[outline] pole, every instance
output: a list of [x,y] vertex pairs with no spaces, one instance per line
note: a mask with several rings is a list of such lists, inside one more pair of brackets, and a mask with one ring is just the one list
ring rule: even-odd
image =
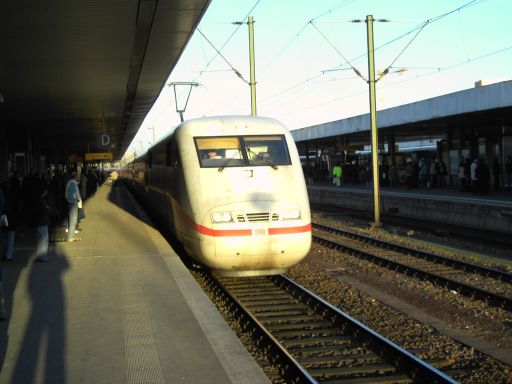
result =
[[255,63],[254,40],[254,23],[253,18],[251,15],[248,20],[249,32],[249,43],[250,65],[250,77],[251,99],[251,115],[255,117],[257,113],[256,110],[256,92],[255,69]]
[[374,50],[373,31],[373,16],[368,14],[366,18],[367,28],[368,56],[369,89],[370,109],[371,131],[372,164],[373,176],[374,217],[374,226],[376,227],[380,226],[380,205],[379,182],[378,146],[377,120],[376,117],[376,99],[375,76]]

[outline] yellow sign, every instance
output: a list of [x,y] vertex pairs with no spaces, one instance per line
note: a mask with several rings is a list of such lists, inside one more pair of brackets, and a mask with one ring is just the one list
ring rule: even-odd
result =
[[105,153],[86,153],[85,155],[85,159],[86,161],[99,160],[113,160],[113,153],[111,152],[107,152]]

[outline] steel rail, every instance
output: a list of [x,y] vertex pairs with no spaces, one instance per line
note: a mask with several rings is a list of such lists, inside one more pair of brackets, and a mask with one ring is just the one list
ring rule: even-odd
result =
[[419,277],[429,281],[439,286],[443,286],[449,289],[454,290],[465,296],[472,298],[476,298],[484,301],[489,305],[501,308],[510,311],[512,310],[512,298],[507,297],[472,286],[414,267],[369,253],[317,235],[313,235],[313,240],[320,244],[355,256],[372,262],[376,264],[413,277]]
[[367,236],[349,231],[331,227],[318,223],[312,223],[313,228],[328,232],[334,233],[342,236],[366,242],[387,249],[393,250],[412,256],[424,259],[435,263],[449,266],[453,268],[480,274],[480,275],[497,279],[505,282],[512,283],[512,273],[510,273],[496,269],[478,265],[462,261],[420,250],[382,240],[377,239]]
[[305,303],[318,314],[325,318],[330,320],[334,325],[341,328],[345,331],[349,330],[356,338],[366,343],[384,359],[388,361],[393,359],[393,363],[398,369],[408,373],[417,383],[457,383],[456,381],[399,346],[331,304],[320,297],[301,286],[287,277],[280,275],[270,277],[270,279],[293,295],[296,298]]
[[[394,225],[402,226],[406,225],[413,228],[436,232],[441,231],[462,238],[472,240],[476,239],[489,244],[498,245],[502,247],[510,247],[512,244],[512,237],[505,233],[500,233],[493,231],[468,227],[459,226],[452,224],[437,222],[404,216],[394,213],[383,213],[381,216],[382,222]],[[367,210],[343,207],[343,208],[330,205],[315,204],[311,204],[311,207],[321,210],[342,213],[349,215],[371,219],[371,215]]]
[[[274,357],[274,362],[277,362],[283,368],[283,376],[295,383],[317,383],[317,382],[269,332],[265,328],[249,310],[239,301],[230,294],[228,289],[214,276],[210,273],[202,272],[203,277],[207,280],[210,286],[228,300],[231,306],[234,307],[232,311],[233,315],[237,317],[243,329],[246,330],[249,328],[253,329],[252,337],[259,340],[259,343],[264,343],[266,351],[271,353]],[[262,345],[258,344],[259,348]]]
[[[457,383],[453,379],[390,341],[304,288],[287,277],[276,275],[267,278],[277,287],[289,295],[292,303],[297,300],[334,327],[358,343],[373,351],[377,355],[398,373],[406,375],[415,383]],[[210,274],[202,273],[211,288],[225,300],[229,301],[229,309],[238,319],[244,330],[249,330],[257,341],[259,346],[270,352],[274,356],[273,361],[283,368],[283,373],[287,382],[302,383],[316,383],[315,377],[322,377],[322,368],[314,369],[315,375],[308,373],[308,369],[301,366],[300,359],[296,360],[276,338],[266,328],[243,302],[277,302],[270,298],[275,295],[258,286],[244,286],[240,293],[231,294],[229,287]],[[252,295],[253,291],[261,294],[262,290],[265,294],[263,299]],[[278,310],[279,304],[272,304],[266,310]],[[239,300],[236,296],[241,294],[247,297]],[[246,283],[249,279],[238,279]],[[309,339],[305,335],[304,343]],[[283,333],[283,326],[278,328]],[[287,301],[281,298],[276,301]]]

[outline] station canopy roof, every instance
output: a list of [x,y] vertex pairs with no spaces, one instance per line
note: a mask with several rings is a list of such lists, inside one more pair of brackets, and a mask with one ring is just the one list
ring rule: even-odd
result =
[[8,131],[10,152],[37,144],[41,152],[56,161],[64,161],[73,155],[83,158],[86,153],[112,151],[115,160],[122,157],[159,94],[211,0],[67,0],[23,1],[3,1],[0,14],[0,48],[2,55],[0,62],[0,128]]
[[[426,139],[446,136],[449,127],[465,127],[472,128],[476,127],[482,130],[493,128],[498,130],[503,134],[512,134],[512,81],[504,81],[483,86],[478,81],[473,88],[378,111],[377,116],[377,126],[379,135],[394,135],[397,141],[408,141]],[[339,147],[340,137],[350,138],[351,145],[361,147],[365,144],[370,144],[370,114],[365,114],[348,118],[316,125],[291,131],[294,139],[300,146],[307,144],[320,147],[335,146]]]

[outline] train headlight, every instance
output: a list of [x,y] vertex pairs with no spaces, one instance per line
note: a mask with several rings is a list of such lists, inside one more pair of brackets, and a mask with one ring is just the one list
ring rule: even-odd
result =
[[213,223],[222,223],[233,222],[233,220],[231,214],[228,212],[214,212],[213,214],[212,212],[211,218]]
[[279,213],[281,221],[282,220],[297,220],[301,218],[301,215],[300,210],[296,209],[290,209],[286,210],[281,210]]

